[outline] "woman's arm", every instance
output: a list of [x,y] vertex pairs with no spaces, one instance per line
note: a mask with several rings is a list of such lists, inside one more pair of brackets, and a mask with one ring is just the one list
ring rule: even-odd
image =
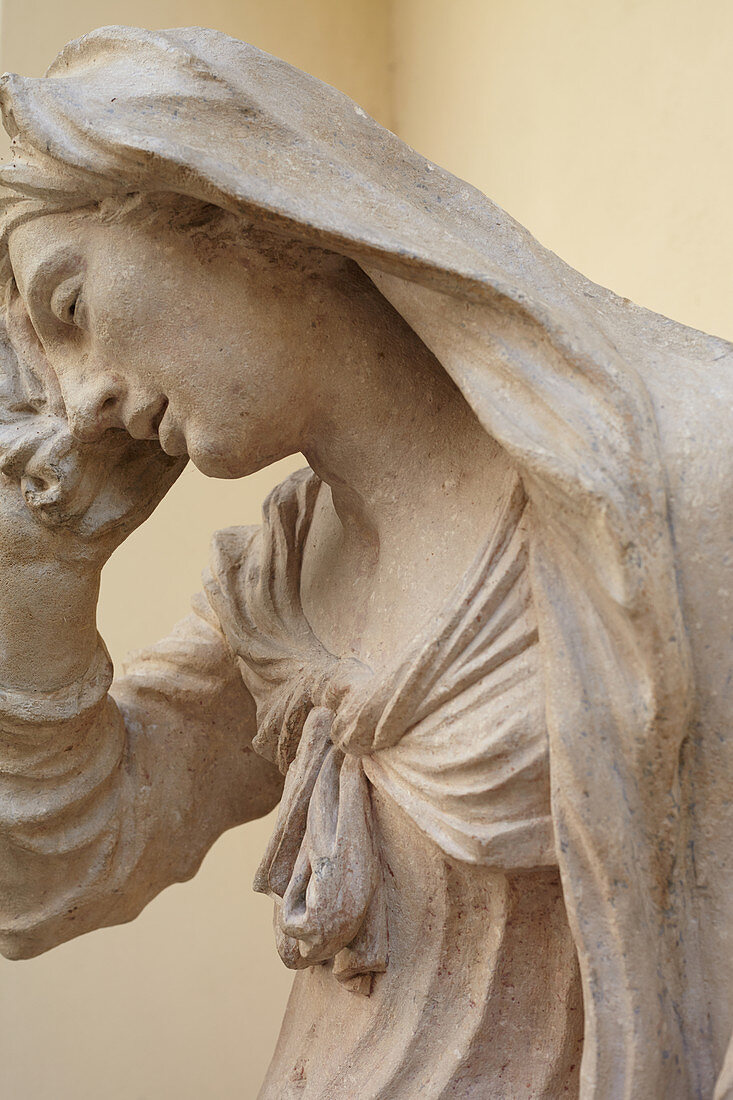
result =
[[166,885],[192,877],[213,841],[229,827],[269,812],[280,796],[281,778],[275,768],[251,751],[255,707],[204,597],[197,597],[193,611],[165,640],[134,657],[125,674],[107,694],[111,670],[104,648],[97,648],[86,671],[73,684],[56,691],[3,692],[0,701],[0,947],[8,958],[28,958],[94,928],[131,920]]
[[182,461],[167,458],[154,441],[137,441],[118,431],[96,444],[81,445],[72,439],[40,349],[16,294],[0,320],[0,950],[10,958],[29,957],[93,928],[129,920],[164,886],[191,876],[217,835],[233,825],[267,812],[279,798],[281,780],[275,769],[251,751],[255,709],[216,621],[203,599],[170,637],[136,658],[110,695],[112,665],[95,628],[100,568],[112,552],[152,511],[182,469]]

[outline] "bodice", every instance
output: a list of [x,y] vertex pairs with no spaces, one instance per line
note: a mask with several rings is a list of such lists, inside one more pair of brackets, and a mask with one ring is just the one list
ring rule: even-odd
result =
[[274,898],[279,953],[294,970],[329,962],[339,980],[358,992],[370,992],[373,976],[388,967],[388,915],[384,901],[384,873],[372,817],[372,791],[379,788],[447,857],[508,872],[555,865],[549,798],[548,757],[537,632],[527,568],[526,498],[518,477],[508,486],[484,545],[440,612],[390,667],[372,669],[352,658],[337,658],[323,646],[309,625],[300,601],[300,574],[304,546],[321,482],[309,469],[288,478],[267,500],[263,527],[230,529],[220,533],[206,591],[257,705],[257,750],[277,762],[287,777],[277,825],[254,885]]

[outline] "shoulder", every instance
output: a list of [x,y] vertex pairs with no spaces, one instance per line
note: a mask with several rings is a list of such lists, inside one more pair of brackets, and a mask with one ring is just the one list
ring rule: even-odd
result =
[[[684,617],[693,652],[701,721],[724,729],[733,703],[733,680],[731,676],[730,639],[733,628],[733,449],[729,443],[733,435],[733,346],[709,337],[705,354],[669,362],[666,370],[656,369],[648,385],[654,404],[667,485],[670,523],[673,535],[678,581]],[[714,724],[709,717],[713,706],[720,711]]]
[[267,495],[263,504],[263,520],[261,525],[232,526],[218,530],[212,536],[210,553],[209,570],[214,576],[224,576],[241,568],[245,561],[251,560],[253,552],[261,546],[262,536],[267,534],[273,527],[288,528],[305,520],[310,521],[321,481],[308,466],[291,473]]
[[274,524],[291,524],[297,522],[310,522],[315,504],[322,482],[311,468],[307,466],[292,473],[275,487],[267,496],[263,505],[263,524],[265,528]]
[[673,363],[667,372],[655,372],[649,380],[649,388],[655,409],[663,461],[666,470],[673,524],[681,529],[686,519],[731,533],[733,482],[733,448],[729,445],[733,432],[733,346],[717,340],[711,348],[711,354],[702,358]]
[[241,634],[243,627],[251,619],[253,607],[263,604],[262,594],[267,592],[266,604],[278,603],[298,592],[303,551],[321,481],[308,467],[290,475],[269,494],[263,505],[263,523],[259,525],[229,527],[216,532],[212,539],[209,566],[203,578],[207,598],[229,640]]

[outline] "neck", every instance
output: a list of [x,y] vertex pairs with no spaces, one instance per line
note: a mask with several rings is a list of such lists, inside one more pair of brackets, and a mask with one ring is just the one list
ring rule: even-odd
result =
[[462,395],[416,335],[371,284],[366,294],[363,283],[349,306],[356,311],[356,322],[326,333],[315,353],[320,356],[318,401],[303,452],[314,471],[330,486],[334,508],[348,542],[382,549],[417,526],[430,538],[460,537],[461,524],[475,524],[476,509],[495,496],[499,449],[480,425]]

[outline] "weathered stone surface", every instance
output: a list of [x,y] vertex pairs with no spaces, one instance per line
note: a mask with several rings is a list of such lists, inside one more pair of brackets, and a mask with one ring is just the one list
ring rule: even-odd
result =
[[[733,836],[731,455],[732,346],[622,301],[566,266],[481,194],[408,148],[337,91],[242,43],[203,29],[156,32],[107,27],[69,45],[43,79],[4,78],[0,97],[15,159],[0,172],[5,299],[0,416],[2,599],[0,603],[0,941],[8,957],[26,958],[94,928],[131,919],[164,886],[192,875],[218,834],[280,805],[278,823],[254,885],[274,899],[276,947],[297,976],[263,1097],[569,1096],[585,1099],[731,1097]],[[151,513],[189,457],[210,477],[241,477],[298,451],[311,467],[288,479],[266,501],[262,526],[218,532],[202,592],[172,635],[132,661],[116,681],[94,621],[100,569],[114,548]]]

